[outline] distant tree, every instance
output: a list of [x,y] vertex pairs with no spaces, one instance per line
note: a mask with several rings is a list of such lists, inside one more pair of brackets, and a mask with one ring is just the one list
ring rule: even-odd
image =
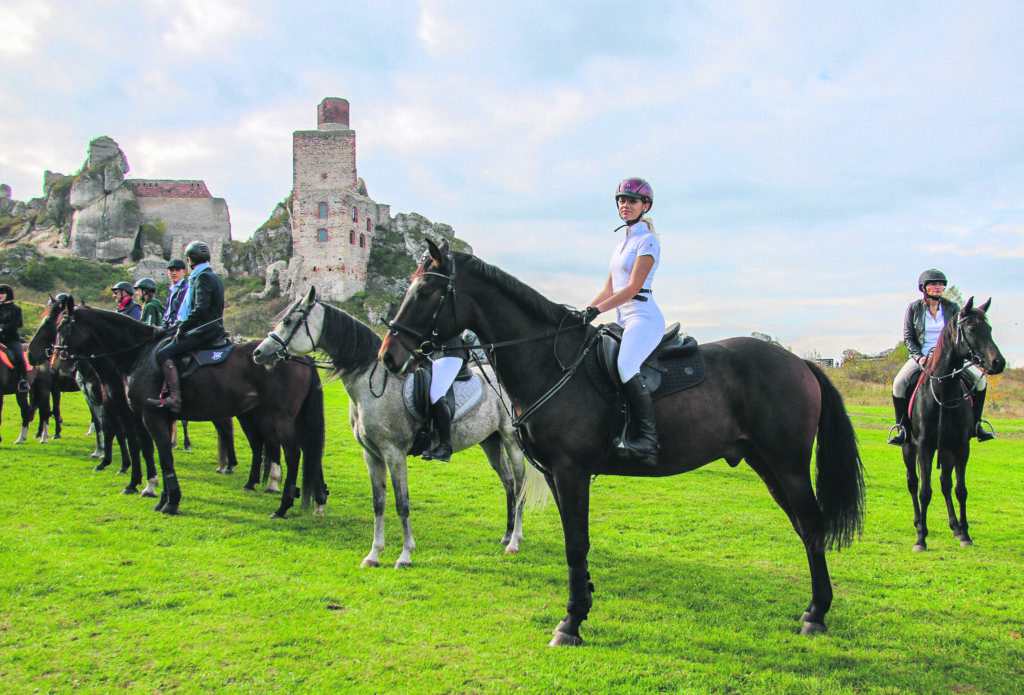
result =
[[962,307],[966,302],[960,289],[955,285],[948,285],[943,295],[944,298],[957,304]]

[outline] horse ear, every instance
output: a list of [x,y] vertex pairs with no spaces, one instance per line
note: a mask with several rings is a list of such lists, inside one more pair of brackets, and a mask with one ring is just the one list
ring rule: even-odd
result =
[[974,303],[974,298],[972,295],[965,305],[961,311],[965,314],[970,312],[974,308],[973,301]]
[[978,306],[978,309],[982,311],[983,313],[987,313],[991,303],[991,296],[987,301],[982,304]]
[[303,300],[303,304],[306,306],[311,306],[316,300],[316,291],[315,286],[311,286],[307,292]]
[[440,266],[444,266],[448,259],[449,255],[449,245],[447,240],[442,240],[440,247],[431,240],[427,238],[428,252],[436,265]]

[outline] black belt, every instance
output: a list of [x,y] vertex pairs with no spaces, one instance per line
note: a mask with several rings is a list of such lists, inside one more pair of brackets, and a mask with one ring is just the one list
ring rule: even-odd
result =
[[652,289],[642,288],[637,295],[635,295],[632,299],[637,301],[648,302],[649,298],[641,295],[646,294],[652,294]]

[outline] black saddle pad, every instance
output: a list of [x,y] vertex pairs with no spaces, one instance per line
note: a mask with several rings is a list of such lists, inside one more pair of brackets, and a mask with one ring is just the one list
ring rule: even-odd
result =
[[[200,367],[217,364],[226,361],[235,344],[225,335],[213,343],[179,357],[175,361],[178,368],[180,378],[184,378],[190,375]],[[156,359],[156,354],[159,349],[172,340],[174,336],[168,336],[158,342],[150,354],[149,361],[151,367],[155,373],[160,374],[161,368]]]
[[[652,393],[652,399],[656,400],[698,385],[706,378],[706,366],[702,355],[696,345],[696,341],[690,336],[684,341],[687,349],[681,349],[678,345],[656,354],[660,383]],[[620,382],[611,379],[601,363],[599,356],[599,351],[595,349],[590,351],[584,361],[585,370],[591,382],[605,400],[612,404],[622,401]],[[641,371],[646,375],[653,368],[646,361]]]

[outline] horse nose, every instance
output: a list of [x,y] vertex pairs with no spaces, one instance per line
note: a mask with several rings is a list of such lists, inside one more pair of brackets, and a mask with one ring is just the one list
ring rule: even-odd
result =
[[1004,358],[1001,354],[992,360],[992,368],[989,372],[994,375],[1000,374],[1004,371],[1006,363]]
[[393,373],[396,372],[396,364],[394,358],[390,352],[383,352],[385,353],[381,356],[381,360],[383,364],[388,371]]

